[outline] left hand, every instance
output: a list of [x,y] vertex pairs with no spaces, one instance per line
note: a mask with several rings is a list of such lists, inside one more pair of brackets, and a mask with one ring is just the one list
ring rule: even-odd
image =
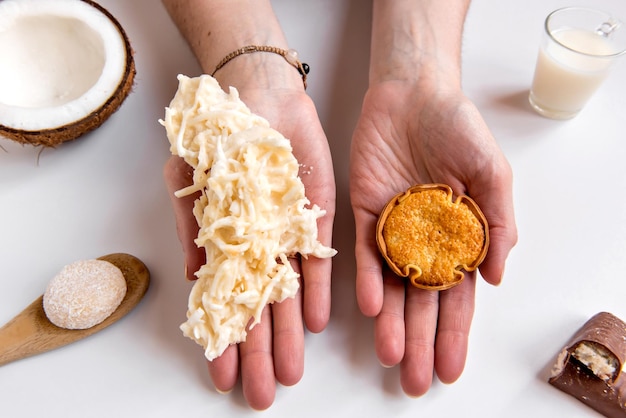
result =
[[[313,332],[321,332],[327,324],[330,314],[330,284],[332,259],[321,259],[311,256],[291,260],[294,270],[300,274],[300,289],[295,298],[272,304],[264,309],[261,322],[248,332],[246,341],[229,347],[221,356],[208,363],[208,369],[216,389],[220,392],[228,392],[234,387],[241,373],[244,396],[252,408],[260,410],[268,408],[275,398],[276,382],[287,386],[297,383],[304,372],[304,327]],[[303,91],[301,79],[296,75],[293,89],[267,89],[240,87],[240,97],[253,111],[269,120],[271,126],[291,140],[294,154],[303,168],[301,174],[308,200],[326,210],[326,215],[318,220],[318,240],[327,246],[331,246],[333,222],[335,211],[335,183],[329,147],[312,101]],[[194,201],[198,196],[175,197],[174,192],[192,183],[191,175],[192,170],[180,157],[171,157],[164,168],[164,175],[174,210],[178,235],[184,251],[187,279],[195,280],[194,274],[205,261],[204,249],[197,247],[193,240],[198,236],[198,226],[192,211]],[[243,73],[222,71],[221,75],[232,78],[221,80],[222,86],[229,85],[244,86],[247,80],[256,80]],[[291,73],[298,73],[284,63],[281,58],[277,63]],[[238,83],[234,77],[240,77],[245,81]],[[230,65],[227,70],[235,69],[237,65]]]
[[461,284],[449,290],[439,292],[416,289],[407,281],[394,275],[383,263],[375,241],[375,227],[379,213],[390,198],[416,184],[445,183],[452,187],[456,195],[466,194],[472,197],[482,209],[489,223],[491,246],[479,270],[486,281],[495,285],[501,282],[506,258],[517,239],[512,200],[512,173],[509,165],[475,106],[458,89],[436,89],[425,82],[392,80],[371,85],[366,95],[361,115],[353,136],[350,166],[351,199],[356,225],[356,240],[355,249],[357,268],[356,288],[358,304],[364,315],[375,317],[375,349],[381,364],[390,367],[400,363],[402,387],[407,394],[415,397],[427,392],[432,383],[433,371],[445,383],[457,380],[464,368],[467,352],[469,331],[474,309],[475,289],[475,274],[468,273]]

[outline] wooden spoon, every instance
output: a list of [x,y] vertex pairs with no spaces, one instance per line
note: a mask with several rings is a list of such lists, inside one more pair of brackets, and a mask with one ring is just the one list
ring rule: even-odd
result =
[[10,362],[57,348],[84,338],[101,330],[116,322],[132,310],[141,300],[149,287],[150,277],[149,271],[142,261],[132,255],[120,253],[103,256],[98,259],[112,263],[122,271],[127,283],[127,292],[119,307],[108,317],[102,322],[88,329],[67,329],[59,327],[50,322],[43,309],[43,295],[38,298],[20,313],[0,329],[0,366]]

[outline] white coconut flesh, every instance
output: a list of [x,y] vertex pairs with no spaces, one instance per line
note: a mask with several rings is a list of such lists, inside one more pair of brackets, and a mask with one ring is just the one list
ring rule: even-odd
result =
[[[47,146],[46,141],[60,142],[73,139],[98,126],[112,113],[116,110],[130,90],[135,69],[128,39],[118,22],[102,7],[90,1],[76,0],[1,0],[0,5],[0,121],[0,134],[22,142],[41,143]],[[111,101],[116,109],[103,109],[111,106]]]

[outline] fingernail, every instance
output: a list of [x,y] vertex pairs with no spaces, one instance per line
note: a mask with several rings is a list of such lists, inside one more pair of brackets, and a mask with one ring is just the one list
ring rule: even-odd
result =
[[501,274],[499,280],[497,284],[499,286],[502,282],[504,277],[505,271],[505,269],[506,265],[504,265],[502,269]]
[[389,369],[394,367],[393,365],[389,365],[385,364],[379,360],[379,364],[384,368]]
[[189,271],[188,266],[185,262],[184,269],[184,276],[187,281],[192,282],[196,279],[193,277],[189,277]]
[[232,393],[232,388],[225,391],[221,390],[216,387],[215,388],[216,392],[221,395],[226,395],[230,393],[231,391]]

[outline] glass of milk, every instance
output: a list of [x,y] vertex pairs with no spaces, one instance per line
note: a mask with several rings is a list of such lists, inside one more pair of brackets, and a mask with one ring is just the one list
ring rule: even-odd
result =
[[567,119],[576,116],[607,76],[610,69],[620,56],[626,54],[626,29],[620,21],[608,13],[585,8],[569,7],[553,11],[546,19],[542,41],[537,60],[534,77],[529,97],[530,105],[541,115],[555,119]]

